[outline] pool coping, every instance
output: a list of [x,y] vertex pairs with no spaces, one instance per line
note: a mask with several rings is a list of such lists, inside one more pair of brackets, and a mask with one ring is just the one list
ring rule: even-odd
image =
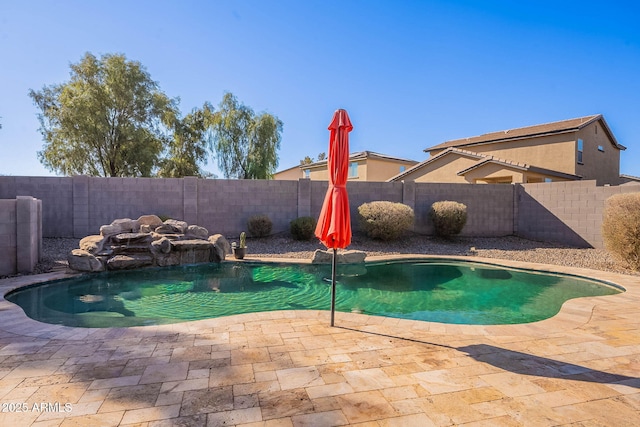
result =
[[[423,254],[402,254],[366,257],[366,263],[414,259],[432,259],[473,262],[521,269],[563,274],[601,281],[621,287],[626,291],[615,295],[575,298],[564,303],[558,314],[550,318],[532,323],[509,325],[462,325],[392,318],[354,313],[336,312],[336,325],[374,332],[392,327],[401,330],[406,339],[425,332],[445,335],[452,334],[494,336],[517,336],[540,337],[553,332],[574,329],[589,323],[594,308],[609,301],[640,299],[639,277],[630,275],[590,269],[471,256],[427,255]],[[0,309],[3,321],[0,325],[0,330],[8,333],[38,338],[77,340],[105,339],[115,330],[143,330],[147,332],[163,333],[167,331],[180,332],[190,332],[251,321],[270,320],[281,318],[298,318],[329,319],[329,310],[292,310],[249,313],[180,323],[122,328],[85,328],[54,325],[40,322],[27,317],[19,306],[5,300],[4,295],[13,290],[39,283],[73,277],[83,274],[68,271],[14,277],[0,280]],[[231,259],[225,262],[260,262],[310,264],[312,260],[304,259],[248,256],[243,260]]]

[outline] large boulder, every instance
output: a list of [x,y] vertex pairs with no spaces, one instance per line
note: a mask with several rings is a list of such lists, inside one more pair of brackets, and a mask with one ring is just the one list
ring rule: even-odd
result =
[[129,269],[143,267],[152,265],[153,261],[153,257],[149,255],[139,254],[134,255],[117,255],[109,259],[106,264],[108,269],[113,270]]
[[226,259],[226,255],[231,253],[231,247],[227,239],[223,235],[219,234],[216,234],[209,237],[208,241],[213,244],[211,262],[219,262]]
[[[337,263],[350,264],[363,263],[366,257],[366,253],[362,251],[352,250],[342,251],[337,253],[336,260]],[[333,250],[326,250],[324,251],[319,249],[315,251],[312,259],[312,263],[317,264],[323,264],[332,263],[333,255]]]
[[147,233],[121,233],[116,235],[111,236],[111,241],[116,244],[139,245],[149,244],[153,240],[151,234]]
[[183,234],[183,233],[180,228],[174,225],[170,224],[162,224],[155,229],[155,233],[160,234]]
[[133,220],[128,218],[122,219],[115,219],[112,223],[108,225],[104,225],[100,227],[100,234],[103,236],[109,236],[122,233],[126,233],[137,232],[139,229],[139,225],[137,220]]
[[185,234],[185,238],[188,239],[194,239],[192,238],[198,239],[207,240],[209,233],[207,229],[203,227],[195,225],[189,225],[186,230]]
[[89,235],[80,240],[79,244],[79,248],[90,253],[94,255],[99,253],[103,251],[104,246],[108,239],[101,235]]
[[138,218],[138,222],[141,228],[144,225],[149,227],[151,231],[152,230],[153,230],[164,223],[162,221],[158,216],[154,215],[143,215]]
[[171,219],[169,219],[164,222],[165,225],[169,225],[175,227],[180,233],[185,234],[187,230],[188,226],[187,222]]
[[151,244],[151,249],[152,253],[157,254],[168,254],[171,250],[171,242],[168,238],[164,237],[161,238],[157,240],[154,240]]
[[95,256],[89,252],[85,250],[81,249],[73,249],[68,255],[67,260],[70,268],[78,271],[89,272],[95,272],[104,271],[104,266],[100,259]]
[[171,241],[172,253],[175,252],[180,254],[180,264],[186,264],[205,263],[209,262],[211,249],[213,245],[209,242],[205,240],[194,239],[188,240]]

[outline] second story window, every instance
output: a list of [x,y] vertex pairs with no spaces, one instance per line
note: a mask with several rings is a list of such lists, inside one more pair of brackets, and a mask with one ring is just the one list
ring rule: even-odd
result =
[[349,178],[359,177],[358,176],[358,163],[356,162],[351,162],[349,166]]
[[304,178],[310,178],[310,169],[305,169],[304,172]]
[[583,162],[583,141],[582,139],[578,139],[577,144],[577,162],[580,164],[584,163]]
[[401,173],[405,171],[406,169],[407,168],[403,165],[401,165],[399,169],[400,174]]

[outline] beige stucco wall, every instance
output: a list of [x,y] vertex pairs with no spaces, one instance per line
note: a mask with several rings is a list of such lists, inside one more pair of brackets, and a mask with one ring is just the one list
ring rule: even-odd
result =
[[366,181],[385,181],[401,172],[400,167],[404,166],[406,170],[413,166],[416,162],[399,162],[388,160],[384,160],[370,158],[366,160]]
[[323,167],[319,167],[310,169],[310,173],[309,178],[312,180],[323,180],[328,181],[328,174],[327,167],[326,165]]
[[[583,176],[584,179],[595,180],[597,185],[600,186],[607,184],[616,185],[620,184],[619,172],[620,150],[614,146],[599,122],[596,122],[582,129],[577,133],[576,140],[579,138],[583,140],[583,160],[582,164],[577,164],[576,158],[576,174]],[[598,146],[604,147],[604,152],[598,150]],[[577,152],[577,141],[576,143],[576,154]]]
[[[405,162],[398,162],[367,158],[368,159],[354,160],[350,161],[350,164],[356,162],[358,166],[357,176],[349,176],[348,180],[355,181],[370,181],[383,182],[396,175],[400,172],[400,166],[404,165],[407,170],[415,163]],[[328,180],[327,164],[310,169],[310,180]],[[304,172],[301,172],[301,176],[293,179],[304,177]]]
[[506,167],[493,163],[487,163],[465,174],[466,182],[477,183],[488,183],[494,180],[507,181],[510,183],[522,183],[524,179],[524,172],[519,170],[504,168]]
[[274,174],[273,179],[278,180],[297,180],[304,177],[303,173],[301,169],[297,167],[293,168],[291,168]]
[[457,155],[449,154],[428,164],[416,171],[402,178],[403,181],[427,182],[436,183],[443,183],[447,182],[454,183],[468,183],[465,177],[456,175],[460,171],[466,169],[475,164],[479,160]]
[[463,148],[468,150],[518,162],[571,174],[575,174],[575,133],[563,134],[498,143],[477,145]]

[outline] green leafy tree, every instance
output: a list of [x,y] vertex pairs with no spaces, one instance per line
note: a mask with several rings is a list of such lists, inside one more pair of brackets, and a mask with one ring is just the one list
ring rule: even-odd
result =
[[78,64],[71,64],[70,80],[64,84],[45,86],[39,91],[30,90],[29,94],[40,111],[38,118],[45,143],[42,151],[38,153],[39,159],[48,169],[66,175],[81,174],[116,177],[133,176],[150,176],[159,165],[162,153],[171,138],[167,134],[167,123],[172,124],[177,114],[177,101],[168,98],[139,62],[127,60],[123,54],[105,54],[99,59],[87,52]]
[[319,153],[316,160],[312,157],[307,156],[306,155],[304,159],[300,160],[300,165],[306,165],[311,164],[317,161],[321,161],[325,160],[326,156],[327,155],[323,152]]
[[207,146],[207,138],[208,129],[212,120],[213,108],[209,103],[205,103],[202,109],[195,108],[187,115],[183,118],[175,117],[172,127],[173,129],[173,138],[169,144],[167,157],[160,162],[160,168],[158,175],[164,177],[177,177],[192,176],[205,177],[210,175],[202,170],[199,165],[205,163],[208,155]]
[[278,164],[278,158],[277,151],[280,147],[281,135],[283,124],[277,117],[267,113],[256,115],[251,108],[241,103],[230,93],[226,93],[223,97],[218,110],[213,116],[212,125],[212,148],[215,152],[220,169],[226,178],[255,179],[270,179],[275,171]]

